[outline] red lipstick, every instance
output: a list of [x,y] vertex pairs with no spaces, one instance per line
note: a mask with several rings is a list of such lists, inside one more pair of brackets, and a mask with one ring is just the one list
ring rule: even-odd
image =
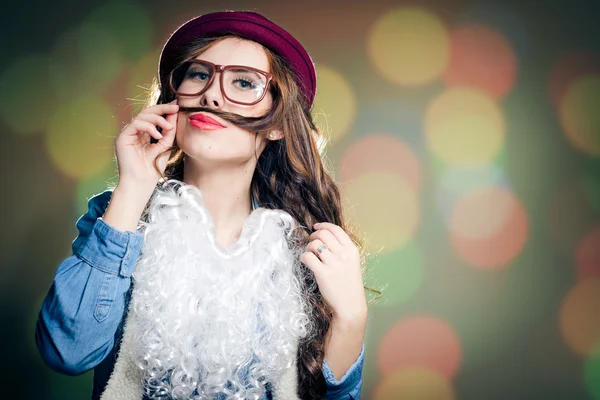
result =
[[208,130],[216,130],[221,129],[226,127],[216,120],[205,114],[198,113],[190,116],[189,119],[191,125],[199,129]]

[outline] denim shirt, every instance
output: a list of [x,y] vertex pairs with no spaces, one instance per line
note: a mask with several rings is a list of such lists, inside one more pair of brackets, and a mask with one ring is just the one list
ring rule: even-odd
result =
[[[36,325],[35,340],[41,356],[47,365],[58,372],[69,375],[78,375],[94,368],[92,400],[98,399],[105,388],[117,358],[126,308],[131,295],[131,276],[140,254],[143,243],[143,234],[139,232],[123,232],[107,224],[102,218],[113,192],[108,190],[91,198],[88,202],[88,212],[78,219],[76,224],[79,234],[72,244],[72,255],[64,260],[57,268],[52,285],[43,302]],[[327,386],[325,400],[359,400],[362,386],[362,372],[364,361],[364,342],[360,355],[340,380],[336,380],[327,363],[323,361],[322,370]],[[270,390],[264,400],[271,399]],[[253,200],[253,209],[258,207]]]

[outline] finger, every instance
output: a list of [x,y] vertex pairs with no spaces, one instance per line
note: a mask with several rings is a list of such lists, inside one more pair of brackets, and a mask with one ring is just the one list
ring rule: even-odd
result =
[[138,119],[134,119],[130,125],[134,127],[137,132],[144,132],[148,134],[158,140],[160,140],[163,136],[157,129],[155,125],[149,122],[142,120]]
[[326,222],[322,222],[315,225],[315,229],[324,229],[332,233],[337,239],[341,245],[345,246],[354,244],[350,238],[347,234],[342,228],[337,225],[330,223]]
[[140,114],[144,113],[145,114],[157,114],[155,115],[172,114],[178,112],[179,108],[178,104],[171,102],[172,103],[160,104],[148,107],[142,110]]
[[315,231],[309,236],[309,240],[320,239],[324,243],[334,252],[339,251],[342,246],[336,237],[329,231],[324,229],[320,229]]
[[176,134],[178,114],[170,114],[166,116],[166,121],[174,128],[167,130],[163,130],[163,138],[159,140],[160,144],[167,148],[171,147],[173,145]]
[[[164,116],[153,114],[148,113],[144,114],[140,114],[135,118],[145,121],[149,122],[156,126],[160,126],[163,130],[170,130],[174,128],[172,124],[167,121]],[[172,114],[165,114],[168,115],[174,115]]]
[[303,263],[314,273],[315,277],[319,276],[323,273],[324,265],[318,257],[314,253],[310,252],[304,252],[300,257],[300,261]]
[[317,239],[312,241],[307,244],[307,250],[313,253],[325,264],[331,264],[333,258],[333,254],[330,248],[326,248],[322,249],[321,252],[318,251],[319,247],[324,244],[321,240]]

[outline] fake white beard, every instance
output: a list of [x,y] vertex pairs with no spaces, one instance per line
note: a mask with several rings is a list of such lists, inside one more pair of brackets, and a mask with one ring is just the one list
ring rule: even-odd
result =
[[226,250],[215,242],[213,219],[203,203],[200,189],[171,179],[156,190],[149,205],[147,222],[142,222],[140,228],[145,234],[144,248],[133,274],[134,289],[129,317],[134,319],[134,355],[142,373],[146,395],[152,398],[197,399],[222,399],[262,399],[266,392],[265,384],[276,382],[296,356],[298,340],[313,333],[310,305],[303,294],[315,285],[312,277],[310,287],[306,287],[304,274],[313,275],[298,260],[304,248],[291,237],[296,222],[288,213],[280,210],[255,209],[244,223],[240,239]]

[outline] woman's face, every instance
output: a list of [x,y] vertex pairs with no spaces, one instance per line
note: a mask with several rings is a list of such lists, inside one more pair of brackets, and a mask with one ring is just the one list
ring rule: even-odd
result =
[[[255,161],[255,154],[259,156],[266,144],[266,139],[262,136],[238,127],[212,114],[202,113],[217,121],[222,127],[216,126],[208,126],[194,119],[199,117],[193,113],[180,113],[178,117],[176,138],[178,146],[183,150],[187,157],[193,159],[193,163],[201,167],[220,165],[237,166],[246,165]],[[256,68],[266,72],[271,72],[270,67],[266,53],[260,45],[251,41],[235,38],[227,38],[218,42],[195,58],[218,65],[241,65]],[[237,104],[229,101],[223,96],[220,86],[220,73],[217,72],[212,84],[205,92],[197,96],[178,96],[177,101],[181,107],[204,107],[237,114],[248,117],[257,117],[265,115],[270,109],[273,103],[272,95],[269,90],[260,103],[250,106]]]

